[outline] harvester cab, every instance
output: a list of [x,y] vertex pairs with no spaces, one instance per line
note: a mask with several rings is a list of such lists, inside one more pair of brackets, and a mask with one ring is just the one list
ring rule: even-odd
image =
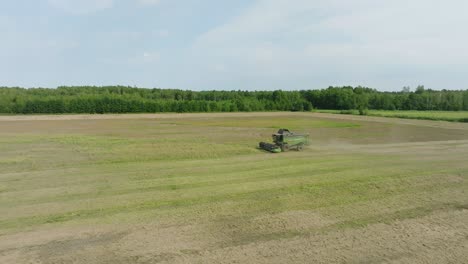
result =
[[272,135],[272,139],[274,144],[264,142],[260,142],[259,145],[260,148],[274,153],[289,151],[290,149],[294,149],[298,151],[302,150],[304,146],[308,145],[308,140],[309,136],[305,134],[298,134],[290,132],[288,129],[279,129],[277,133]]

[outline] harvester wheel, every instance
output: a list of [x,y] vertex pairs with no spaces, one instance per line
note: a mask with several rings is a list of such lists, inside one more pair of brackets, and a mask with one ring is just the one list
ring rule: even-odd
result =
[[302,151],[303,149],[303,144],[299,144],[297,147],[297,151]]
[[289,146],[286,144],[282,145],[281,144],[281,149],[284,153],[285,152],[289,150]]

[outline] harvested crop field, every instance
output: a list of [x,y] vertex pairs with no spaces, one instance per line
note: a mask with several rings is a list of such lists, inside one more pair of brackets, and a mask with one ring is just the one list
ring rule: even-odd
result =
[[[0,116],[0,263],[467,263],[468,256],[468,124],[420,120],[408,120],[312,113],[235,113],[229,114],[64,115],[60,116]],[[256,148],[259,141],[270,141],[271,134],[281,127],[310,134],[310,146],[304,150],[277,154],[266,153]]]

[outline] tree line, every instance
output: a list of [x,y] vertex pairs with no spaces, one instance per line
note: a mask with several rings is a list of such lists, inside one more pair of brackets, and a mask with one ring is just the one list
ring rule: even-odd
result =
[[48,113],[115,113],[198,112],[229,112],[270,111],[309,111],[314,108],[321,109],[349,110],[353,109],[400,110],[444,110],[453,111],[468,110],[468,91],[459,90],[455,91],[447,90],[436,91],[419,86],[412,92],[407,86],[400,92],[381,92],[374,89],[363,87],[330,87],[326,89],[316,90],[286,91],[281,90],[271,91],[196,91],[173,89],[151,89],[122,86],[106,86],[102,87],[88,86],[63,86],[54,89],[46,88],[34,88],[28,89],[16,87],[0,87],[0,113],[19,114]]

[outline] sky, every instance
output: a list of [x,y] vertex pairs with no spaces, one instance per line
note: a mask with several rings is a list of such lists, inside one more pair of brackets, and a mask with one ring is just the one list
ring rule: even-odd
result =
[[329,86],[358,85],[389,91],[399,91],[404,86],[415,87],[420,84],[433,89],[468,89],[468,0],[327,0],[233,0],[229,1],[211,0],[0,0],[0,86],[43,87],[55,87],[63,85],[124,85],[153,88],[173,88],[197,90],[289,90],[325,88]]

